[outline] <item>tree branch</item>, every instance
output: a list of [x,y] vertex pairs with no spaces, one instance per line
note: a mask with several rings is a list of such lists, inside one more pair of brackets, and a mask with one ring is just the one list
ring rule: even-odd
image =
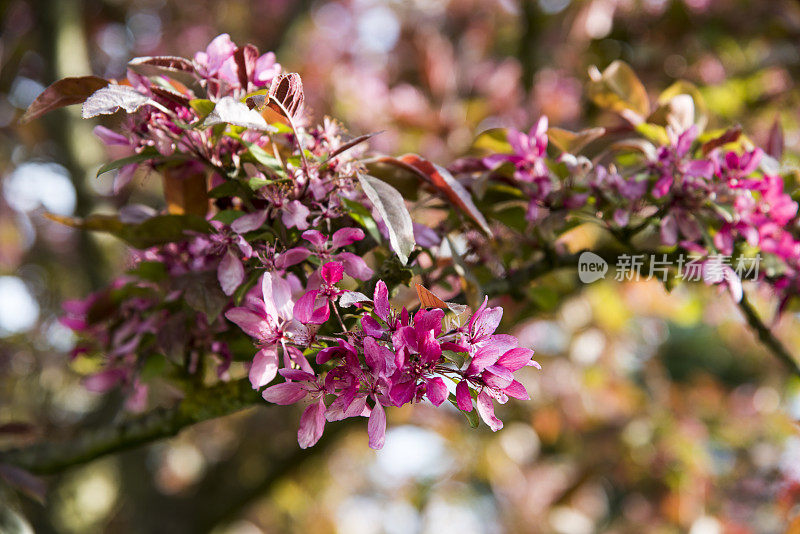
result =
[[[574,268],[578,266],[579,258],[585,250],[573,254],[561,255],[550,255],[539,261],[512,272],[504,279],[495,279],[484,287],[485,292],[491,296],[503,294],[518,294],[525,289],[528,282],[557,270],[565,268]],[[761,343],[795,375],[800,377],[800,364],[782,343],[763,322],[749,301],[746,294],[743,294],[742,300],[737,303],[751,329],[755,332]],[[619,253],[612,250],[597,250],[592,252],[602,258],[610,265],[616,264]],[[624,252],[628,254],[637,253],[650,257],[658,253],[637,251],[638,252]]]
[[[174,408],[160,409],[128,420],[117,426],[80,431],[74,440],[65,442],[44,442],[21,448],[0,452],[0,462],[17,466],[38,474],[48,474],[55,473],[106,455],[177,434],[181,430],[196,423],[230,414],[261,402],[260,395],[252,389],[247,378],[192,391]],[[533,280],[559,269],[577,267],[582,251],[572,254],[546,254],[543,259],[511,272],[505,279],[495,279],[483,288],[488,295],[518,294]],[[770,350],[795,375],[800,376],[800,365],[763,322],[747,298],[745,295],[738,304],[750,327],[754,330],[762,344]],[[612,266],[621,252],[613,250],[592,251]]]
[[191,391],[176,407],[158,409],[143,415],[129,419],[118,425],[78,431],[76,437],[69,441],[46,441],[22,448],[8,450],[0,453],[0,462],[20,467],[37,474],[52,474],[106,455],[177,434],[182,429],[202,421],[230,414],[258,403],[261,398],[246,379]]
[[800,363],[792,356],[779,339],[775,337],[767,326],[763,322],[745,294],[738,305],[749,325],[755,332],[760,340],[778,359],[782,361],[793,374],[800,377]]

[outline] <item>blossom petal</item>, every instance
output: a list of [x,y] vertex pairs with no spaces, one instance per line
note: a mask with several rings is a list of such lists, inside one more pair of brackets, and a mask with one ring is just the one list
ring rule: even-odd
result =
[[279,359],[275,348],[266,348],[257,352],[253,360],[249,373],[249,379],[253,388],[257,390],[271,382],[277,375]]
[[286,320],[292,319],[294,302],[292,302],[291,287],[288,282],[273,272],[269,273],[265,273],[262,278],[262,292],[268,315]]
[[276,267],[283,269],[297,264],[305,260],[311,253],[306,247],[294,247],[282,253],[276,258],[275,263]]
[[510,385],[503,389],[504,393],[509,396],[521,400],[530,400],[530,396],[527,391],[525,387],[518,381],[514,380]]
[[527,365],[531,360],[534,354],[533,350],[525,348],[517,347],[506,352],[498,359],[497,364],[513,372]]
[[393,403],[397,406],[401,406],[413,400],[416,390],[416,382],[413,380],[409,380],[400,382],[393,385],[390,391],[390,397]]
[[350,245],[356,241],[363,240],[365,236],[364,232],[358,228],[342,228],[334,233],[332,237],[332,248],[335,249]]
[[256,230],[262,226],[266,220],[267,216],[267,210],[261,210],[244,215],[238,218],[231,223],[231,229],[235,232],[240,234]]
[[316,444],[322,436],[325,424],[325,404],[321,398],[317,403],[310,405],[302,414],[298,431],[298,442],[301,448],[305,449]]
[[384,281],[379,280],[375,286],[374,297],[374,310],[377,316],[385,322],[389,323],[391,309],[390,308],[388,297],[388,289]]
[[503,422],[495,416],[492,398],[484,391],[478,395],[477,404],[478,413],[485,423],[495,432],[503,428]]
[[333,285],[341,281],[343,274],[343,268],[341,263],[333,261],[334,262],[328,262],[324,264],[321,270],[321,275],[324,281],[329,285]]
[[297,402],[305,397],[307,392],[299,382],[284,382],[268,387],[263,391],[262,396],[266,401],[281,405],[289,405]]
[[373,317],[369,315],[364,315],[361,320],[361,325],[363,330],[366,335],[378,338],[384,334],[384,330],[381,326]]
[[349,252],[341,252],[333,258],[342,263],[344,267],[344,271],[350,276],[359,280],[368,280],[373,276],[374,272],[361,257]]
[[385,410],[381,404],[376,402],[370,414],[368,424],[369,447],[373,449],[381,449],[385,443],[386,420]]
[[480,348],[476,353],[471,362],[467,370],[467,375],[475,375],[480,373],[487,367],[496,363],[499,358],[504,352],[498,346],[490,344]]
[[473,405],[471,396],[469,386],[466,380],[462,380],[457,384],[456,389],[456,397],[457,405],[459,409],[464,411],[469,412],[473,410]]
[[320,232],[316,230],[308,230],[302,233],[302,237],[317,247],[322,247],[327,240],[326,236]]
[[227,295],[232,295],[242,282],[245,276],[244,267],[238,257],[229,250],[223,258],[219,265],[217,273],[219,282],[223,292]]
[[426,391],[427,398],[436,406],[440,406],[446,399],[448,395],[448,389],[441,377],[436,377],[427,382]]
[[246,333],[252,337],[261,340],[267,339],[274,334],[267,320],[248,309],[241,307],[229,309],[225,314],[225,317],[237,325]]
[[486,368],[481,375],[486,384],[491,387],[498,389],[502,389],[509,386],[513,381],[513,374],[507,369],[499,365],[491,365]]
[[306,218],[310,215],[310,210],[298,200],[293,200],[284,207],[282,215],[282,221],[287,228],[295,227],[302,231],[307,229],[309,225]]
[[83,379],[82,384],[87,390],[96,393],[103,393],[111,389],[124,380],[127,374],[124,369],[116,368],[109,369],[90,375]]
[[367,365],[371,368],[374,373],[386,376],[391,375],[394,371],[394,366],[395,354],[385,346],[379,344],[371,337],[366,337],[363,342],[364,346],[364,354]]
[[295,304],[293,309],[294,317],[300,322],[304,324],[310,323],[315,310],[314,307],[319,291],[307,291]]

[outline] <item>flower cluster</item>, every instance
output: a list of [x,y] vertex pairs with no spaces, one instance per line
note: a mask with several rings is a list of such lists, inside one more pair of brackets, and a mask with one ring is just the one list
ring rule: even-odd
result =
[[[626,248],[645,243],[667,252],[682,250],[701,256],[705,283],[727,285],[736,299],[742,298],[741,282],[729,266],[716,264],[720,255],[740,257],[762,253],[774,256],[774,266],[760,275],[787,299],[800,291],[800,239],[798,235],[798,205],[787,192],[777,164],[734,129],[717,135],[702,132],[703,120],[691,122],[683,93],[646,118],[640,102],[620,114],[632,123],[608,133],[602,127],[575,133],[550,127],[544,116],[528,131],[490,132],[483,154],[442,167],[415,155],[363,157],[369,134],[351,137],[338,122],[327,117],[315,126],[305,108],[302,81],[296,73],[283,73],[273,54],[260,54],[253,45],[238,46],[223,34],[192,58],[154,57],[132,59],[126,79],[99,87],[96,77],[71,83],[86,86],[84,117],[127,112],[119,132],[99,125],[96,132],[105,143],[129,147],[131,155],[105,167],[116,170],[115,191],[126,187],[135,169],[143,165],[162,174],[166,209],[126,206],[119,214],[66,224],[114,233],[135,247],[131,270],[121,282],[83,303],[69,303],[65,322],[83,337],[82,351],[100,358],[100,371],[87,381],[97,391],[122,383],[131,390],[132,405],[141,409],[146,401],[147,376],[177,376],[200,384],[214,367],[217,380],[246,379],[267,401],[280,404],[306,403],[297,439],[303,448],[318,442],[327,422],[366,415],[370,447],[383,446],[387,408],[425,400],[439,407],[447,399],[473,421],[481,419],[494,431],[503,427],[494,412],[495,404],[529,397],[516,372],[534,363],[532,351],[510,335],[496,333],[504,311],[482,296],[501,297],[494,282],[536,257],[551,265],[562,235],[583,221],[596,222]],[[415,277],[448,292],[455,301],[472,305],[472,315],[461,317],[467,308],[427,296],[416,311],[390,306],[389,294]],[[35,116],[64,101],[56,82],[31,107]],[[594,81],[594,94],[631,80],[602,81],[619,70],[612,69]],[[595,100],[617,112],[626,104],[616,92]],[[154,361],[164,360],[169,369],[153,373]]]
[[[555,159],[548,158],[547,120],[543,117],[528,134],[513,130],[506,132],[510,153],[491,154],[483,158],[480,166],[453,165],[456,169],[466,167],[473,174],[478,171],[497,179],[511,179],[528,200],[527,218],[530,223],[555,226],[555,234],[567,227],[565,214],[583,209],[618,236],[631,236],[656,226],[662,247],[676,247],[710,260],[717,255],[750,254],[760,251],[776,257],[781,267],[767,280],[778,290],[784,290],[784,302],[799,291],[798,264],[800,257],[800,238],[798,234],[798,205],[786,191],[783,178],[776,173],[774,160],[769,161],[759,148],[743,148],[738,151],[724,149],[738,139],[738,131],[728,132],[702,143],[698,142],[699,130],[695,124],[681,130],[672,126],[664,127],[666,142],[661,145],[642,139],[619,144],[619,153],[638,151],[637,164],[624,166],[614,161],[607,163],[564,151]],[[729,265],[723,265],[724,276],[705,276],[708,284],[726,282],[737,301],[742,297],[741,282]],[[560,165],[569,172],[566,178],[557,173]]]
[[[512,374],[527,365],[539,366],[532,358],[534,351],[519,346],[516,337],[494,333],[502,316],[502,308],[488,308],[486,301],[461,327],[446,318],[443,309],[421,309],[412,315],[405,307],[399,313],[391,309],[387,285],[378,280],[372,300],[360,293],[340,291],[336,286],[342,276],[342,264],[329,261],[320,268],[321,289],[308,292],[294,302],[290,282],[275,273],[264,273],[259,289],[248,295],[245,306],[232,308],[225,316],[240,326],[260,348],[250,369],[250,382],[257,389],[269,384],[279,375],[286,380],[263,390],[264,400],[283,405],[304,401],[309,403],[301,418],[297,441],[304,448],[314,445],[321,438],[326,422],[367,415],[370,448],[383,447],[386,426],[385,407],[400,406],[425,399],[439,407],[450,395],[446,380],[454,385],[454,405],[466,412],[472,412],[474,396],[480,417],[495,431],[504,426],[494,413],[493,399],[503,404],[511,397],[524,400],[530,398],[525,388]],[[340,306],[358,306],[363,312],[359,329],[345,330],[335,344],[318,350],[314,359],[319,372],[307,361],[304,352],[317,346],[320,340],[312,325],[324,324],[330,318],[329,305],[335,308],[337,299]]]

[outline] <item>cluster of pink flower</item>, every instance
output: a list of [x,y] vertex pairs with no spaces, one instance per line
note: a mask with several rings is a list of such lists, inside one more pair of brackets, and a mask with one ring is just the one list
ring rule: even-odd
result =
[[[460,410],[478,415],[495,431],[503,425],[494,415],[494,401],[529,397],[513,373],[532,362],[532,352],[509,335],[495,334],[503,311],[484,302],[463,325],[444,308],[392,311],[388,292],[418,273],[437,283],[471,269],[493,277],[508,271],[516,260],[532,257],[540,246],[552,246],[577,217],[594,218],[623,241],[648,228],[661,245],[699,254],[710,267],[713,255],[765,252],[780,259],[784,269],[760,275],[789,296],[800,289],[800,241],[795,236],[798,205],[786,194],[779,175],[763,171],[765,158],[759,150],[723,150],[739,137],[735,131],[700,144],[696,126],[662,128],[661,142],[638,138],[626,144],[596,128],[583,133],[553,132],[544,116],[529,132],[507,131],[507,151],[459,161],[445,169],[413,155],[361,159],[366,135],[347,140],[336,121],[325,118],[321,125],[309,128],[300,76],[282,73],[272,53],[260,55],[252,45],[238,47],[222,34],[192,60],[171,57],[139,58],[131,62],[126,84],[111,83],[86,98],[84,116],[110,114],[122,107],[128,114],[122,135],[100,126],[96,131],[106,143],[130,146],[136,155],[121,161],[115,188],[124,187],[137,164],[146,163],[165,174],[165,192],[175,187],[181,213],[205,213],[193,223],[172,219],[162,224],[187,225],[152,247],[134,254],[134,269],[108,320],[83,323],[77,306],[67,322],[100,344],[109,374],[136,384],[145,359],[163,353],[184,372],[195,373],[205,357],[217,358],[219,378],[226,379],[232,360],[246,363],[251,384],[269,401],[281,404],[308,401],[297,436],[302,447],[313,445],[321,436],[326,421],[369,415],[370,446],[381,447],[385,429],[384,408],[426,399],[439,406],[448,398]],[[457,216],[441,218],[436,231],[413,221],[402,195],[386,180],[366,175],[370,164],[390,164],[413,174],[446,203],[434,206],[466,215],[484,234],[469,230]],[[526,216],[511,221],[477,210],[472,194],[490,189],[516,207],[523,198]],[[504,235],[526,223],[533,229],[529,250],[514,250],[507,266],[498,252]],[[183,321],[183,353],[171,358],[163,324]],[[157,228],[155,213],[134,208],[110,230],[141,223]],[[742,285],[729,266],[705,277],[706,283],[726,283],[738,299]],[[383,258],[389,247],[398,257],[386,259],[377,275],[363,257],[375,248]],[[258,346],[257,355],[245,354],[230,323],[236,323]],[[184,189],[199,182],[201,192],[192,206]],[[594,142],[602,144],[593,161],[581,153]],[[142,292],[151,291],[145,306],[137,308]],[[481,246],[492,233],[499,237],[492,246]],[[404,272],[391,276],[383,274],[394,265]],[[373,297],[346,288],[374,289]]]
[[[394,240],[385,205],[379,210],[358,186],[364,168],[358,158],[365,136],[345,143],[339,125],[327,117],[319,127],[303,128],[302,91],[298,75],[281,75],[273,54],[259,55],[253,46],[238,47],[222,34],[191,61],[178,58],[142,58],[132,61],[127,81],[135,92],[131,106],[121,135],[99,125],[95,133],[109,145],[128,145],[138,157],[119,171],[114,189],[125,187],[137,165],[146,163],[180,181],[212,172],[207,232],[187,231],[182,238],[133,252],[133,270],[117,285],[124,290],[101,318],[88,318],[99,297],[92,296],[82,306],[70,305],[64,322],[93,343],[90,352],[101,352],[103,369],[86,380],[93,389],[101,392],[121,383],[128,387],[138,409],[144,406],[148,388],[140,376],[148,358],[164,355],[181,372],[198,373],[198,358],[216,357],[218,377],[227,379],[231,361],[244,361],[253,389],[262,389],[265,400],[285,405],[304,400],[309,404],[302,416],[297,441],[305,448],[319,441],[325,422],[368,415],[369,443],[375,449],[383,445],[386,422],[384,408],[427,399],[439,407],[448,397],[459,410],[478,413],[494,431],[503,426],[494,413],[493,399],[505,404],[509,397],[528,399],[528,393],[513,373],[532,362],[532,350],[519,347],[515,337],[495,334],[503,309],[481,306],[463,327],[442,309],[394,312],[389,303],[389,288],[355,250],[366,238],[363,230],[347,226],[354,202],[372,227],[374,239]],[[235,335],[228,325],[235,322],[259,347],[253,358],[227,342]],[[174,329],[176,317],[183,317],[183,345],[194,353],[171,355],[166,333]],[[437,246],[442,238],[431,229],[414,222],[410,228],[421,248]],[[146,222],[156,212],[132,206],[125,215],[125,224]],[[340,287],[345,276],[375,291],[374,298]],[[208,286],[207,275],[213,273],[221,291]],[[268,97],[263,103],[254,102],[261,94]],[[85,114],[96,105],[87,100]],[[396,214],[404,205],[390,207]],[[344,307],[356,310],[344,316]]]
[[[502,308],[488,308],[485,302],[469,319],[465,326],[451,325],[442,309],[422,309],[412,315],[404,308],[398,313],[391,308],[386,283],[378,280],[372,300],[360,293],[343,291],[335,286],[341,280],[344,266],[336,261],[329,261],[319,269],[319,288],[307,292],[294,302],[291,281],[274,272],[263,274],[260,286],[248,294],[244,306],[230,309],[225,316],[241,327],[260,347],[250,371],[251,384],[257,389],[269,384],[280,374],[286,381],[266,388],[263,392],[264,400],[279,404],[292,404],[302,400],[310,401],[301,418],[298,440],[302,448],[314,445],[322,436],[325,422],[360,416],[368,416],[369,445],[373,448],[382,448],[386,429],[385,406],[399,406],[425,398],[438,407],[450,396],[445,378],[455,385],[455,404],[466,413],[472,411],[474,395],[479,415],[496,432],[503,424],[494,414],[493,399],[505,404],[509,397],[529,399],[525,388],[512,374],[526,365],[539,366],[532,359],[533,351],[519,346],[516,337],[494,333],[502,316]],[[316,373],[302,351],[321,341],[314,327],[329,321],[331,308],[338,306],[356,306],[364,311],[358,329],[349,330],[341,321],[342,331],[335,345],[319,349],[314,360],[320,369],[327,368],[327,372]],[[283,356],[283,369],[280,365],[279,351]]]
[[[798,205],[784,189],[784,181],[778,174],[764,170],[765,154],[757,148],[740,153],[722,150],[726,141],[735,141],[737,137],[726,132],[718,142],[697,143],[698,129],[694,124],[678,134],[671,126],[665,129],[670,143],[660,146],[641,140],[634,146],[643,153],[640,165],[634,165],[624,174],[613,164],[594,166],[589,159],[564,152],[554,161],[547,156],[548,139],[547,120],[543,117],[528,134],[512,130],[506,134],[511,153],[490,155],[482,159],[483,170],[499,175],[510,174],[529,199],[527,218],[532,223],[541,223],[549,216],[563,220],[563,212],[586,206],[605,224],[618,230],[641,229],[651,224],[659,226],[661,244],[667,247],[678,246],[691,254],[703,257],[741,253],[743,244],[776,257],[782,261],[782,271],[770,279],[775,288],[787,290],[786,299],[800,291],[800,240],[796,235]],[[741,282],[728,265],[723,265],[724,277],[705,280],[712,283],[727,282],[735,298],[741,298]],[[553,172],[549,163],[564,163],[570,172],[569,179],[562,179]],[[509,170],[501,168],[506,163],[512,164]]]

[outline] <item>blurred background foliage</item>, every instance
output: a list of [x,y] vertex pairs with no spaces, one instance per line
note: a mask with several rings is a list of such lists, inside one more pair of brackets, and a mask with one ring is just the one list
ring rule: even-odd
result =
[[[29,495],[0,494],[38,532],[398,533],[609,532],[800,532],[797,516],[800,481],[800,386],[759,346],[728,298],[711,289],[679,287],[668,295],[659,283],[600,283],[578,288],[573,273],[559,273],[534,281],[527,289],[536,309],[522,309],[509,299],[503,326],[535,350],[545,370],[524,375],[533,400],[503,406],[504,431],[472,430],[457,412],[419,407],[392,410],[385,449],[369,452],[362,430],[342,425],[311,451],[300,452],[294,440],[296,414],[264,406],[196,426],[173,439],[100,460],[47,480],[46,499],[32,482]],[[165,54],[191,56],[220,32],[275,52],[284,69],[302,74],[308,103],[317,120],[328,114],[342,121],[354,135],[385,129],[371,144],[375,150],[394,153],[415,151],[443,165],[466,152],[478,132],[496,126],[527,128],[543,113],[561,128],[614,123],[585,100],[586,68],[621,59],[631,64],[654,96],[680,77],[699,85],[717,124],[741,123],[756,141],[764,143],[775,119],[783,125],[789,162],[800,152],[797,106],[800,95],[800,4],[789,0],[420,0],[411,1],[203,0],[5,0],[0,8],[0,445],[21,445],[45,436],[66,438],[121,419],[121,398],[86,393],[66,355],[74,340],[56,321],[60,302],[95,289],[126,264],[124,249],[114,241],[61,227],[41,217],[43,212],[81,215],[113,208],[128,199],[110,196],[112,175],[94,178],[98,165],[109,157],[73,108],[21,127],[16,119],[43,88],[59,77],[92,73],[121,78],[130,56]],[[159,180],[140,175],[127,195],[155,206],[163,205]],[[791,314],[769,323],[795,354],[800,354],[799,318]],[[0,518],[2,529],[23,518],[11,512]],[[763,311],[774,304],[768,294],[755,295]]]

